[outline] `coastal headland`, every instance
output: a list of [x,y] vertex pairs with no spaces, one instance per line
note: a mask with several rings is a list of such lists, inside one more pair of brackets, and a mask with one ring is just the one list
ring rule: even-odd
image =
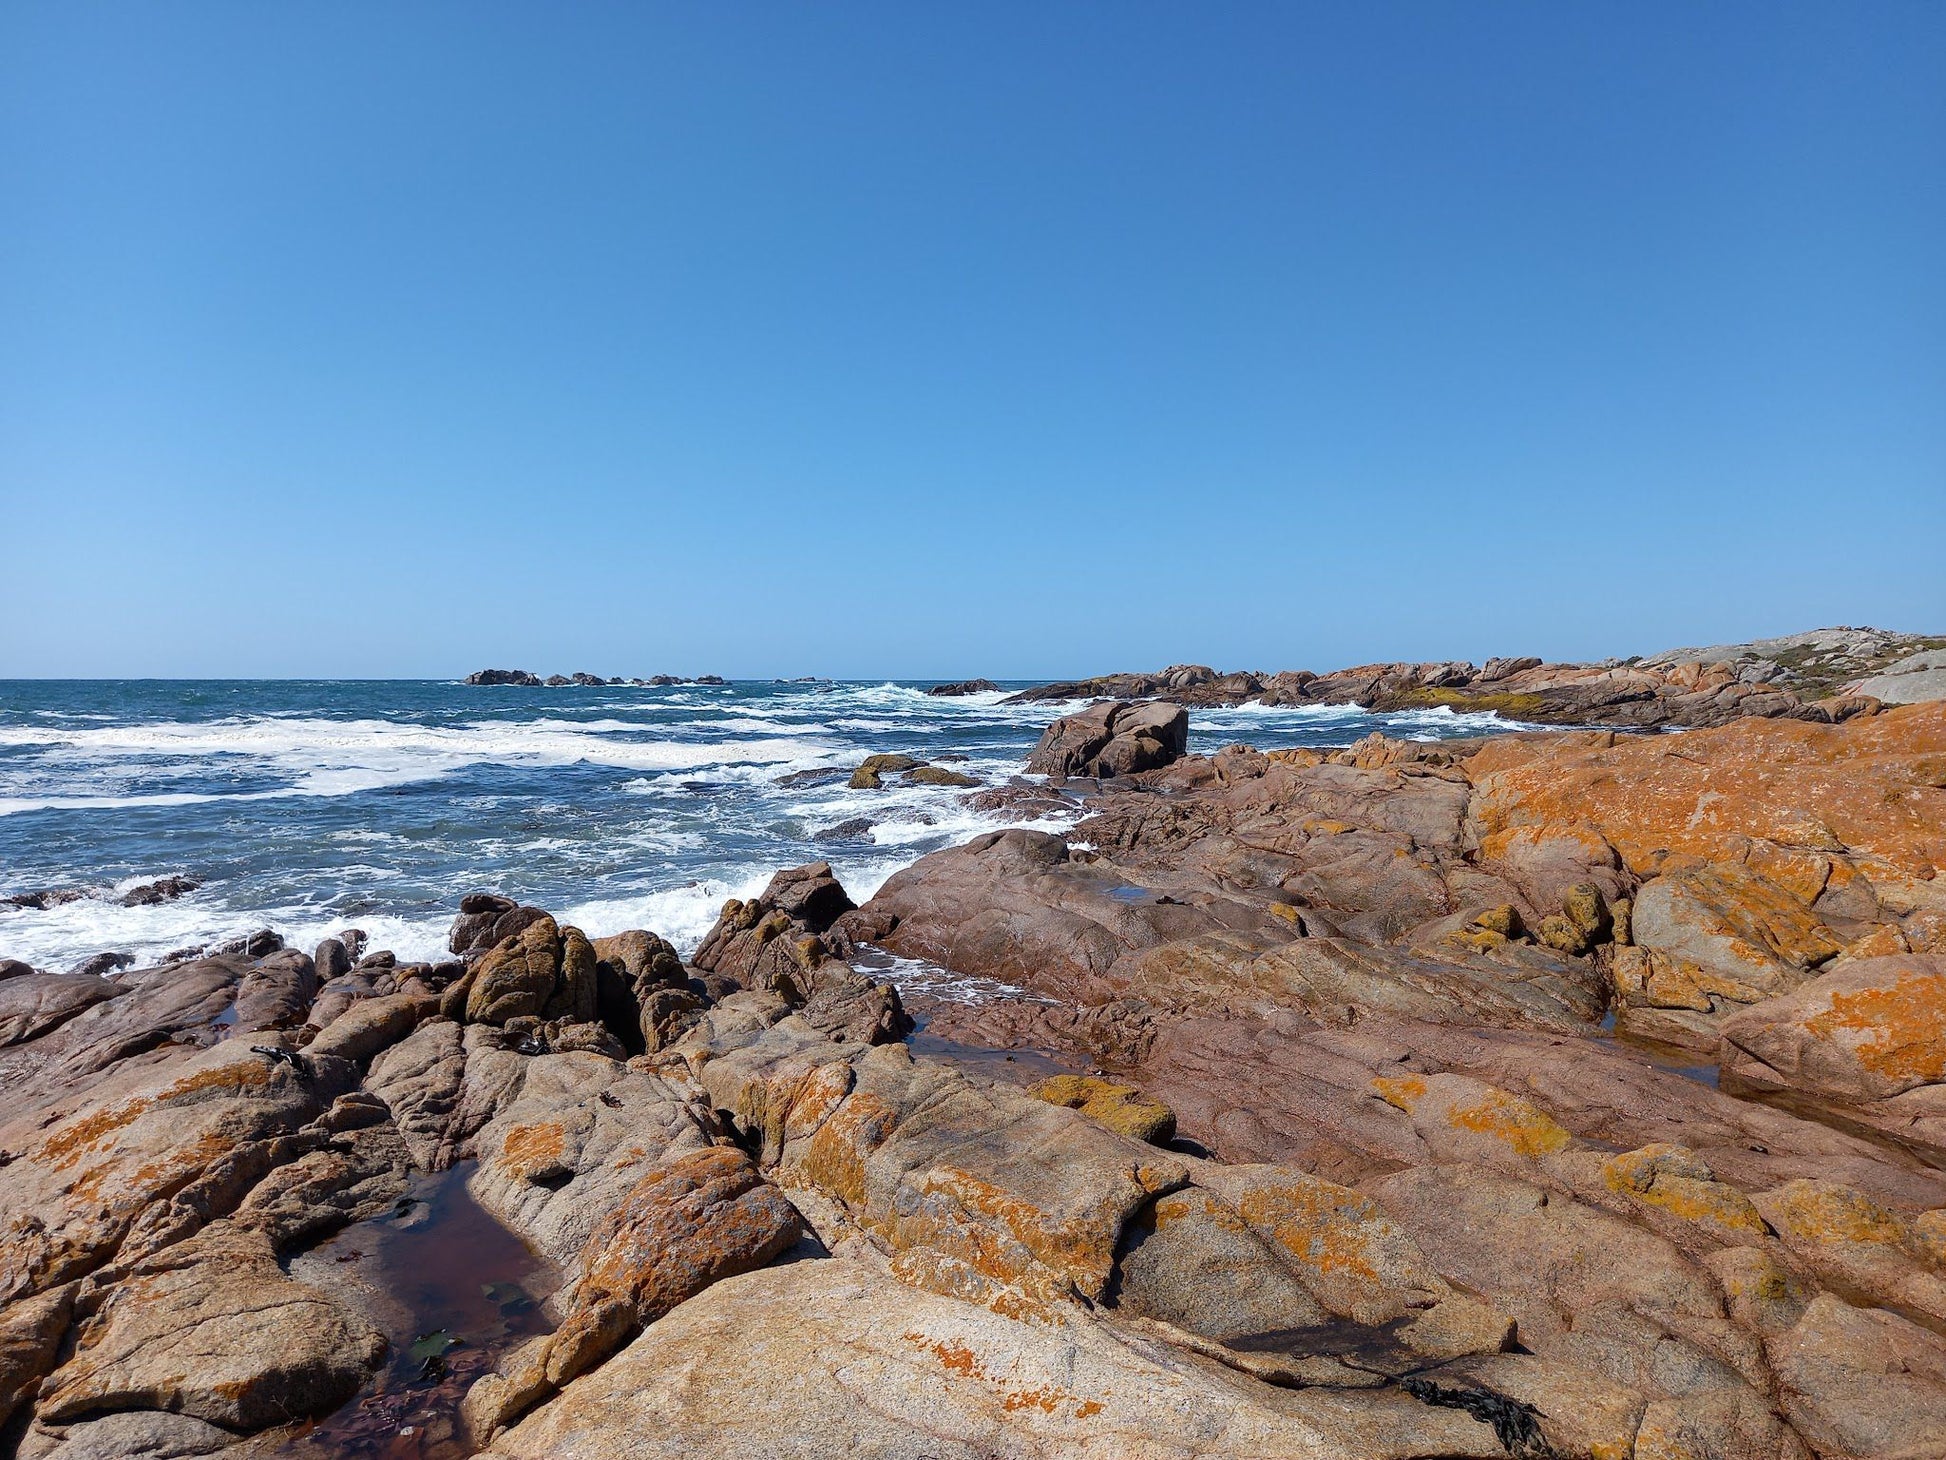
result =
[[[274,933],[146,966],[51,972],[0,956],[0,1453],[29,1457],[337,1455],[1063,1457],[1574,1457],[1578,1460],[1916,1460],[1946,1454],[1946,708],[1939,640],[1867,630],[1830,631],[1599,666],[1386,664],[1322,675],[1232,675],[1195,667],[1046,686],[1023,698],[1064,704],[1015,782],[954,790],[989,809],[1080,805],[1066,830],[998,829],[917,859],[859,903],[823,861],[780,870],[757,896],[731,900],[688,958],[653,929],[575,926],[502,885],[462,900],[441,959],[407,962],[349,930],[297,949]],[[1288,695],[1297,703],[1489,710],[1533,728],[1434,743],[1375,733],[1343,746],[1283,750],[1197,741],[1187,709]],[[970,777],[908,756],[876,756],[853,774],[954,788]]]

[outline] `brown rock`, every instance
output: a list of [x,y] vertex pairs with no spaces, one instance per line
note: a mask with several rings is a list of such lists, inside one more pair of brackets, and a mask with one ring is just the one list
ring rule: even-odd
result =
[[1412,1456],[1505,1457],[1490,1429],[1457,1411],[1431,1409],[1390,1390],[1349,1395],[1277,1388],[1163,1342],[1126,1334],[1073,1310],[1026,1323],[945,1296],[912,1290],[855,1261],[801,1262],[726,1280],[677,1309],[609,1362],[494,1442],[493,1455],[558,1460],[621,1460],[622,1456],[738,1457],[789,1453],[810,1460],[867,1454],[887,1460],[1043,1460],[1080,1456],[1183,1460],[1243,1456],[1318,1456],[1322,1460],[1405,1460]]
[[74,1357],[51,1375],[37,1413],[41,1423],[58,1423],[116,1409],[153,1409],[185,1414],[234,1431],[248,1432],[326,1412],[348,1399],[384,1352],[384,1339],[323,1293],[284,1276],[264,1236],[218,1225],[143,1262],[111,1291],[103,1308],[83,1327]]
[[1117,701],[1100,703],[1052,723],[1029,758],[1026,769],[1030,774],[1101,777],[1127,775],[1168,765],[1187,751],[1188,713],[1179,705],[1162,702],[1132,703]]
[[1792,1089],[1838,1102],[1860,1104],[1882,1100],[1946,1081],[1946,957],[1910,955],[1859,960],[1810,982],[1792,992],[1745,1008],[1723,1022],[1724,1069],[1745,1083],[1762,1088]]
[[55,1366],[61,1342],[69,1327],[76,1285],[64,1285],[0,1310],[0,1426],[4,1426],[21,1404],[30,1399],[41,1378]]
[[510,1019],[527,1015],[539,1015],[553,996],[562,966],[562,937],[553,919],[543,915],[509,938],[495,945],[473,968],[465,1005],[467,1022],[504,1024]]

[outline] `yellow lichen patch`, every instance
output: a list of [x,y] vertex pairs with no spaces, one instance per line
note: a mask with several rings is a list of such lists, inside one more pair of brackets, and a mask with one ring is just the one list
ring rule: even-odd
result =
[[1271,916],[1288,923],[1301,926],[1302,921],[1300,912],[1294,905],[1281,902],[1272,902],[1267,908]]
[[1916,969],[1902,972],[1892,984],[1831,993],[1829,1007],[1805,1020],[1805,1028],[1818,1039],[1831,1039],[1843,1033],[1867,1036],[1850,1043],[1860,1064],[1876,1075],[1903,1084],[1935,1083],[1946,1077],[1946,978]]
[[1451,1107],[1447,1119],[1453,1127],[1490,1136],[1501,1141],[1522,1157],[1535,1157],[1563,1149],[1572,1138],[1570,1133],[1537,1107],[1518,1097],[1496,1089],[1489,1089],[1486,1095],[1475,1103]]
[[1371,1081],[1371,1087],[1378,1096],[1388,1104],[1409,1115],[1426,1094],[1427,1087],[1424,1080],[1416,1076],[1380,1077]]
[[498,1161],[504,1170],[518,1179],[529,1180],[558,1169],[566,1147],[566,1132],[558,1123],[546,1122],[514,1126],[507,1132]]
[[1602,1168],[1604,1181],[1609,1189],[1660,1209],[1684,1221],[1724,1230],[1725,1234],[1762,1236],[1768,1230],[1752,1201],[1740,1190],[1715,1180],[1708,1167],[1686,1148],[1658,1143],[1612,1157]]
[[1777,1223],[1791,1236],[1819,1243],[1866,1243],[1902,1246],[1908,1229],[1898,1216],[1853,1187],[1834,1182],[1799,1179],[1785,1184],[1774,1193]]
[[1346,833],[1355,829],[1350,823],[1333,819],[1314,819],[1305,822],[1303,828],[1308,834],[1322,836],[1334,836]]
[[1028,1094],[1053,1105],[1074,1109],[1117,1132],[1149,1143],[1165,1143],[1175,1135],[1176,1119],[1169,1107],[1138,1089],[1095,1077],[1060,1075],[1045,1079],[1028,1088]]
[[1413,1117],[1416,1130],[1437,1150],[1455,1150],[1449,1131],[1484,1136],[1517,1155],[1530,1158],[1561,1150],[1573,1137],[1540,1108],[1519,1097],[1469,1077],[1447,1073],[1428,1076],[1408,1075],[1375,1078],[1369,1086],[1381,1099]]
[[866,1157],[887,1139],[897,1121],[897,1112],[869,1090],[853,1092],[821,1125],[801,1153],[793,1158],[787,1175],[793,1180],[808,1183],[856,1211],[866,1203]]

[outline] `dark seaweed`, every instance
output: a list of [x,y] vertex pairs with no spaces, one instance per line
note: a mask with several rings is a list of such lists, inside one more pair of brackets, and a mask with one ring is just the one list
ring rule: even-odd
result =
[[1417,1400],[1430,1405],[1463,1409],[1476,1420],[1491,1425],[1499,1442],[1509,1454],[1525,1460],[1546,1460],[1554,1454],[1536,1422],[1541,1412],[1531,1405],[1489,1389],[1469,1387],[1450,1388],[1425,1379],[1407,1377],[1399,1380],[1400,1387]]

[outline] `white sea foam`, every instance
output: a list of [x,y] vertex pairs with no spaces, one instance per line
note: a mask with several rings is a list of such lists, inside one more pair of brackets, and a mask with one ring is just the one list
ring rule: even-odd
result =
[[88,765],[235,756],[264,772],[290,778],[285,786],[241,792],[138,792],[122,795],[51,793],[0,798],[0,815],[43,809],[100,809],[188,805],[211,800],[259,800],[293,796],[338,796],[445,776],[474,765],[561,766],[582,763],[643,770],[695,769],[705,766],[782,763],[830,753],[829,744],[799,737],[692,742],[664,739],[616,740],[615,728],[650,734],[652,727],[600,722],[597,728],[556,720],[512,723],[485,721],[453,728],[374,720],[279,719],[263,716],[208,722],[159,722],[84,729],[0,725],[0,745],[43,747],[43,760],[73,765],[76,780],[88,780]]
[[1190,731],[1216,734],[1235,732],[1270,733],[1280,729],[1310,732],[1343,729],[1360,735],[1379,728],[1395,738],[1434,740],[1472,734],[1503,733],[1510,730],[1545,728],[1503,718],[1494,711],[1456,711],[1451,705],[1378,713],[1353,705],[1268,706],[1253,700],[1237,706],[1191,708]]
[[892,982],[905,998],[920,996],[948,1003],[972,1005],[1003,999],[1048,1004],[1056,1001],[1031,993],[1022,987],[991,977],[960,974],[931,961],[875,951],[859,960],[858,966],[875,979]]

